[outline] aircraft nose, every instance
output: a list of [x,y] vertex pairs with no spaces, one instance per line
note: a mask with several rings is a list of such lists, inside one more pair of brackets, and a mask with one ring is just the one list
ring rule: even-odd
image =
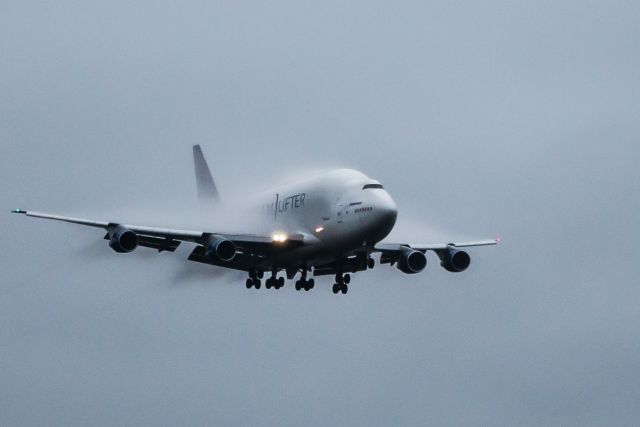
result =
[[377,196],[374,205],[376,234],[378,234],[377,239],[381,240],[388,235],[394,226],[396,221],[398,212],[397,210],[397,206],[391,197],[385,192],[380,192]]
[[397,218],[397,207],[394,201],[389,197],[385,202],[381,204],[378,208],[380,218],[384,223],[389,224],[392,228],[395,223]]

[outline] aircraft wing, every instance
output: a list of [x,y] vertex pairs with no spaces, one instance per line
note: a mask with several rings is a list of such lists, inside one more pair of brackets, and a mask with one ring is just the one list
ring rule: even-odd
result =
[[[496,245],[499,243],[500,239],[465,242],[455,242],[439,244],[419,244],[409,243],[405,244],[389,243],[380,243],[374,247],[374,251],[382,253],[380,259],[381,264],[389,264],[393,265],[402,260],[406,261],[407,252],[416,251],[424,253],[429,250],[433,251],[437,254],[441,261],[441,265],[449,271],[456,272],[463,271],[469,266],[470,258],[466,252],[459,250],[463,248]],[[418,269],[424,268],[424,265]]]
[[403,250],[404,247],[423,252],[430,250],[434,251],[445,250],[449,248],[463,248],[496,245],[501,241],[498,237],[497,239],[489,240],[454,243],[432,243],[428,244],[416,243],[405,243],[401,244],[397,243],[380,243],[375,246],[375,250],[379,252],[397,252]]
[[[110,239],[113,232],[118,228],[129,230],[136,234],[138,246],[148,247],[160,251],[175,251],[182,241],[190,242],[198,244],[191,254],[189,260],[228,267],[243,270],[253,266],[247,264],[249,260],[267,256],[284,252],[300,246],[304,243],[304,236],[300,234],[287,235],[285,239],[277,241],[272,236],[252,234],[238,234],[219,232],[210,232],[202,230],[190,230],[123,224],[104,221],[99,221],[16,209],[12,212],[28,216],[72,223],[106,230],[105,239]],[[232,262],[224,262],[213,260],[206,256],[206,246],[214,239],[231,240],[239,252]]]
[[198,243],[198,239],[202,237],[203,232],[184,230],[143,226],[121,224],[102,221],[91,220],[44,213],[15,209],[13,213],[23,214],[27,216],[38,218],[42,218],[60,221],[98,228],[102,228],[106,230],[111,226],[115,226],[120,225],[140,235],[144,235],[156,237],[160,237],[173,238],[177,240],[194,242]]

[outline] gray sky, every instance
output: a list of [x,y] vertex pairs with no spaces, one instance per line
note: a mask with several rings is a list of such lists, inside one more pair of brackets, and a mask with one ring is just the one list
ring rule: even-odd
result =
[[400,206],[397,236],[417,241],[502,236],[502,246],[472,251],[473,265],[466,274],[447,274],[432,257],[427,271],[413,277],[387,267],[356,275],[347,298],[333,296],[325,279],[311,292],[246,290],[241,276],[186,262],[188,247],[170,255],[141,250],[124,257],[111,252],[99,231],[2,214],[0,260],[0,425],[105,425],[269,425],[637,425],[640,415],[640,287],[638,283],[640,116],[640,5],[632,1],[448,2],[138,2],[4,2],[0,3],[0,205],[109,219],[145,219],[180,226],[196,204],[190,145],[202,143],[224,198],[307,168],[353,166],[382,181]]

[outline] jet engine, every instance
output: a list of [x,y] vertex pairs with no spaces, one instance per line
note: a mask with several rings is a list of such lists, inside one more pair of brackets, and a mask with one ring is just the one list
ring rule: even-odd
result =
[[236,253],[236,245],[232,241],[219,237],[213,237],[208,244],[206,248],[206,256],[209,258],[225,262],[229,262],[235,257]]
[[471,261],[470,257],[467,252],[453,248],[454,247],[449,247],[448,249],[440,251],[436,251],[441,261],[441,266],[450,272],[462,272],[466,270],[469,266]]
[[411,249],[407,247],[402,250],[399,255],[398,264],[398,269],[405,273],[409,274],[413,274],[421,272],[425,268],[427,264],[427,259],[424,253],[416,250]]
[[111,231],[109,231],[109,235],[110,239],[109,246],[115,251],[119,253],[127,253],[135,250],[138,245],[138,239],[136,233],[126,228],[121,226],[117,226]]

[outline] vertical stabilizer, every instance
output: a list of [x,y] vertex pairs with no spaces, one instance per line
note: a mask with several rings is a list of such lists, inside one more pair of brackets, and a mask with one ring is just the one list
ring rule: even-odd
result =
[[219,193],[202,152],[200,145],[193,145],[193,151],[198,197],[201,203],[209,205],[214,205],[219,204],[220,200]]

